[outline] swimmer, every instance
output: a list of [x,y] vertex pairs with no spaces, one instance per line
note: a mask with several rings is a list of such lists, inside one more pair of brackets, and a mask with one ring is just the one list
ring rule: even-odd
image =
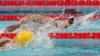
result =
[[42,24],[49,23],[47,22],[51,21],[55,27],[60,28],[66,28],[73,24],[74,18],[75,17],[69,18],[67,20],[67,18],[62,22],[64,23],[58,24],[55,22],[56,20],[57,19],[61,17],[62,16],[52,19],[54,18],[52,18],[48,16],[44,16],[37,14],[29,14],[27,15],[23,18],[20,20],[18,24],[16,24],[6,27],[5,32],[11,32],[15,30],[21,26],[22,25],[30,21],[32,21],[36,23]]
[[15,45],[15,44],[13,40],[9,38],[3,37],[1,38],[0,39],[0,50],[5,50],[10,49],[16,46]]

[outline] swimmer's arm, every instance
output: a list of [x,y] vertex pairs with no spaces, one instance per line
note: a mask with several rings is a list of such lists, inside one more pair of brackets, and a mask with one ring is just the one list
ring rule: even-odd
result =
[[59,16],[52,19],[57,20],[61,18],[62,17],[64,16],[62,15]]
[[20,27],[20,24],[14,24],[10,26],[7,26],[4,31],[5,32],[11,32],[15,30]]

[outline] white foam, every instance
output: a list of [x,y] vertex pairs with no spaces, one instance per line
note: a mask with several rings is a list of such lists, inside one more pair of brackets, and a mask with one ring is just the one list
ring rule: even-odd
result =
[[[25,47],[30,48],[36,48],[34,49],[38,48],[42,48],[47,49],[53,48],[53,44],[51,39],[50,38],[49,36],[48,38],[48,32],[52,31],[53,29],[52,30],[53,27],[51,23],[43,24],[42,25],[37,23],[33,23],[33,22],[29,24],[26,24],[26,27],[24,24],[24,28],[25,26],[28,30],[30,30],[35,29],[36,31],[36,36],[34,37],[33,38]],[[34,25],[33,27],[31,26]],[[38,28],[33,28],[36,27]],[[31,25],[30,26],[30,24],[31,24]],[[39,25],[40,25],[40,26],[39,27]],[[29,28],[27,28],[27,27],[28,27]]]
[[90,13],[83,16],[79,17],[76,18],[73,25],[76,26],[81,26],[85,27],[89,26],[91,16],[92,18],[93,16],[97,11],[94,12]]

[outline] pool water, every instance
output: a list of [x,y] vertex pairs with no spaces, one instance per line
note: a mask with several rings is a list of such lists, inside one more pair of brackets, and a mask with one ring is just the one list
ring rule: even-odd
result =
[[[7,50],[0,51],[0,56],[7,56],[5,55],[10,56],[100,56],[100,40],[98,39],[52,39],[53,45],[54,47],[49,49],[41,48],[34,49],[33,47],[33,49],[29,48],[19,48],[15,49]],[[89,23],[84,26],[85,25],[70,26],[69,28],[65,29],[59,29],[54,32],[100,32],[100,20],[90,21],[92,20],[88,21]],[[18,23],[18,21],[0,21],[0,28],[1,30],[5,28],[5,27],[13,24]],[[96,9],[91,10],[91,7],[90,9],[86,8],[88,9],[81,9],[78,11],[84,11],[84,14],[90,13],[91,11],[94,12],[92,11]]]
[[[54,39],[52,40],[54,44],[54,48],[50,49],[35,49],[25,48],[21,48],[13,49],[5,51],[0,51],[0,56],[6,56],[4,55],[11,56],[26,56],[24,55],[29,56],[47,56],[45,55],[50,56],[57,56],[55,55],[60,56],[62,56],[73,55],[71,56],[76,55],[84,55],[82,56],[87,55],[94,55],[94,56],[98,54],[99,56],[100,52],[100,47],[99,49],[100,45],[100,41],[97,39]],[[100,24],[99,26],[100,22],[99,20],[97,21],[92,21],[91,20],[90,25],[93,25],[91,27],[87,26],[88,27],[84,28],[81,26],[79,27],[78,25],[76,28],[66,29],[61,29],[56,32],[87,32],[85,31],[90,32],[99,32],[100,30]],[[1,21],[0,24],[1,24],[0,27],[1,29],[7,26],[13,24],[18,22],[16,21],[17,22],[11,21],[10,22],[8,21],[4,22],[6,21]]]

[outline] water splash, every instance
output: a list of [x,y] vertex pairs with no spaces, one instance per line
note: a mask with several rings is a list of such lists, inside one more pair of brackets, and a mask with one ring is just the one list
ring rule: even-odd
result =
[[[45,49],[49,49],[53,48],[53,43],[51,39],[50,38],[49,36],[48,38],[48,33],[51,31],[53,31],[54,26],[49,22],[43,25],[38,27],[38,30],[36,31],[36,35],[34,39],[30,41],[27,45],[27,48],[30,48],[28,47],[36,49],[38,48]],[[35,24],[36,26],[38,25],[36,24]],[[33,22],[33,24],[34,24],[34,23]],[[28,27],[29,27],[29,26],[28,25]]]
[[[36,35],[34,39],[29,42],[26,46],[28,48],[32,48],[36,49],[39,48],[44,49],[48,49],[53,48],[53,43],[51,39],[50,38],[49,36],[48,38],[48,33],[52,31],[53,33],[55,29],[56,31],[57,29],[53,27],[55,26],[53,26],[51,21],[45,24],[43,24],[35,23],[31,21],[26,24],[24,24],[24,28],[26,28],[30,31],[32,31],[34,29],[36,31]],[[85,27],[90,28],[90,21],[89,20],[96,12],[97,11],[90,13],[84,16],[79,17],[76,19],[75,20],[74,24],[71,26],[79,27],[80,29],[83,28],[87,28]],[[69,29],[72,29],[74,27],[69,27]],[[61,30],[60,29],[60,31],[61,31]]]
[[[26,44],[26,46],[25,46],[26,48],[33,48],[34,49],[40,48],[40,49],[51,49],[51,48],[54,48],[54,45],[53,45],[54,44],[53,41],[50,39],[50,37],[48,37],[48,34],[49,32],[54,32],[59,29],[57,29],[52,25],[52,22],[49,22],[45,24],[39,24],[39,23],[35,23],[31,21],[26,24],[22,25],[22,27],[23,27],[29,30],[29,31],[34,32],[34,29],[36,31],[36,36]],[[86,26],[87,28],[90,28],[90,21],[88,20],[98,11],[93,12],[81,17],[79,17],[75,20],[74,24],[72,26],[68,28],[68,30],[75,29],[74,27],[80,27],[78,29],[81,29],[82,28],[83,29],[83,28],[86,29]],[[22,30],[22,28],[19,29],[19,30]],[[59,30],[62,31],[62,30]],[[75,26],[73,27],[73,26]],[[66,29],[65,30],[66,30]]]
[[96,14],[97,11],[95,11],[93,12],[80,17],[77,17],[74,22],[73,26],[76,27],[81,28],[79,29],[84,28],[89,28],[90,26],[90,18],[92,18],[94,14]]

